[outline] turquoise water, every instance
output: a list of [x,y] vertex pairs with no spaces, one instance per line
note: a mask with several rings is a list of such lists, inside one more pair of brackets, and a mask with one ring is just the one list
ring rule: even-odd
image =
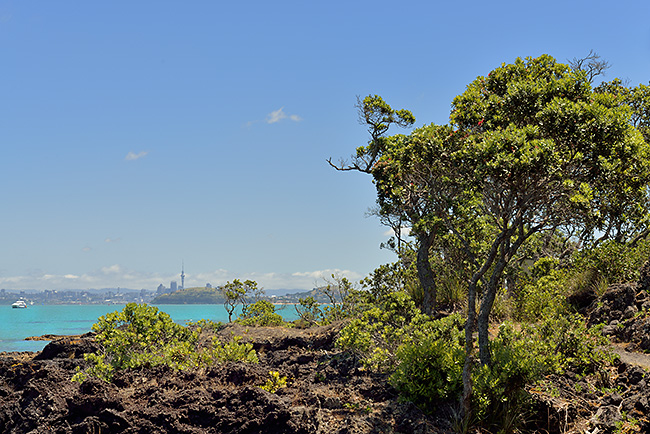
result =
[[[14,309],[9,306],[0,306],[0,351],[41,351],[48,341],[24,341],[26,337],[48,334],[67,335],[88,333],[99,317],[113,311],[121,311],[124,305],[34,305],[24,309]],[[202,319],[227,322],[228,316],[223,305],[159,305],[158,309],[169,314],[174,321],[181,324]],[[295,320],[297,316],[293,306],[275,307],[286,320]]]

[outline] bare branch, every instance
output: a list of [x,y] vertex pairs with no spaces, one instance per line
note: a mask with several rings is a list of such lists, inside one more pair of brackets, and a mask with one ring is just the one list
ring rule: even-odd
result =
[[569,64],[573,70],[586,72],[585,73],[590,84],[595,77],[601,75],[605,75],[605,71],[611,67],[608,61],[602,60],[600,56],[591,49],[589,53],[585,58],[573,58],[573,60],[569,61]]

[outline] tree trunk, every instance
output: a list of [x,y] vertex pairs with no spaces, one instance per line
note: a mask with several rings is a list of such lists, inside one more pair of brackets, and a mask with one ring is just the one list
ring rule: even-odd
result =
[[471,403],[473,391],[471,375],[472,370],[474,347],[474,340],[473,336],[476,317],[476,312],[475,308],[476,300],[476,286],[478,279],[475,283],[473,279],[468,288],[468,311],[467,320],[465,326],[465,359],[462,376],[463,387],[462,408],[464,418],[471,418]]
[[507,262],[503,254],[496,264],[489,281],[485,289],[481,300],[480,309],[477,322],[478,330],[479,352],[479,357],[482,365],[491,365],[491,356],[489,348],[489,318],[497,292],[498,284],[500,280]]
[[436,309],[437,287],[436,289],[435,277],[429,261],[429,250],[433,240],[433,237],[427,234],[423,234],[418,237],[419,244],[418,248],[416,266],[419,280],[423,289],[423,310],[425,314],[431,316],[435,313]]

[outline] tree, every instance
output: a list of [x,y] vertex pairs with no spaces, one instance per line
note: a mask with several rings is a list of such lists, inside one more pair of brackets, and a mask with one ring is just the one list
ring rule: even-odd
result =
[[410,235],[416,239],[416,269],[423,292],[422,308],[426,314],[434,315],[437,305],[437,290],[436,275],[431,266],[430,257],[434,254],[442,258],[454,258],[460,259],[452,267],[462,267],[463,258],[458,258],[458,244],[453,241],[452,231],[462,227],[465,232],[472,232],[475,236],[463,240],[471,245],[480,239],[481,218],[472,211],[473,197],[460,168],[454,157],[464,142],[450,126],[439,126],[434,124],[416,129],[409,136],[397,135],[385,139],[385,146],[381,157],[371,170],[377,190],[378,214],[388,220],[398,220],[410,229]]
[[[525,241],[537,232],[580,226],[583,238],[616,225],[643,202],[650,177],[648,145],[630,123],[630,111],[617,104],[610,93],[593,93],[587,74],[558,63],[551,57],[545,55],[537,58],[517,59],[514,64],[503,65],[484,77],[479,77],[470,84],[465,92],[454,99],[451,119],[461,132],[469,135],[461,157],[472,164],[466,175],[474,180],[474,192],[480,196],[481,212],[491,221],[494,231],[490,248],[479,260],[480,265],[470,281],[468,294],[469,316],[466,327],[466,348],[469,365],[473,349],[472,336],[478,281],[487,276],[482,293],[477,321],[479,340],[479,355],[482,364],[490,364],[488,333],[488,319],[505,267]],[[466,395],[471,393],[471,386],[466,383]],[[469,372],[464,372],[465,382],[469,382]],[[625,201],[621,196],[618,192],[625,192]]]
[[[594,92],[586,71],[558,63],[550,56],[544,55],[537,58],[518,59],[512,64],[504,64],[484,77],[477,77],[452,103],[451,126],[430,126],[417,129],[407,136],[380,137],[379,147],[362,148],[358,155],[366,156],[377,187],[380,212],[406,218],[422,249],[437,246],[441,258],[451,264],[453,248],[461,248],[470,270],[468,282],[468,314],[465,331],[466,360],[463,375],[465,409],[469,409],[472,391],[471,376],[474,353],[473,330],[478,329],[480,364],[491,365],[488,322],[497,291],[503,282],[504,270],[524,243],[536,234],[562,232],[584,242],[594,241],[598,233],[635,235],[645,220],[647,205],[647,187],[650,180],[649,145],[631,122],[631,110],[610,92]],[[434,309],[435,290],[433,285],[432,296],[426,300],[424,310],[430,312]]]
[[261,289],[258,289],[256,281],[248,280],[242,282],[238,279],[236,279],[231,282],[226,283],[223,288],[223,292],[225,299],[224,304],[229,316],[229,322],[232,322],[232,315],[237,305],[241,304],[245,307],[249,304],[248,299],[252,294],[257,301],[261,294]]
[[[436,304],[436,291],[435,276],[429,261],[429,253],[434,241],[438,227],[434,222],[425,222],[429,214],[426,209],[421,209],[420,204],[426,208],[427,203],[419,198],[395,194],[391,191],[394,185],[392,182],[400,178],[401,168],[389,163],[392,159],[389,155],[392,150],[399,151],[399,142],[403,135],[389,138],[384,136],[392,124],[407,128],[415,123],[415,118],[409,110],[393,110],[381,97],[369,95],[362,100],[356,99],[360,123],[368,125],[370,140],[367,146],[358,147],[350,163],[342,161],[337,165],[328,160],[329,164],[338,170],[354,170],[373,174],[377,185],[380,215],[391,221],[391,217],[397,217],[398,225],[392,225],[398,237],[403,225],[409,227],[416,239],[417,258],[416,262],[418,277],[423,289],[424,299],[423,306],[426,313],[433,314]],[[405,185],[399,185],[400,192],[407,193]],[[449,131],[440,131],[444,135]]]
[[327,160],[330,165],[336,169],[344,171],[353,170],[369,173],[377,160],[382,154],[385,148],[386,137],[384,136],[392,124],[405,128],[409,127],[415,123],[415,118],[409,110],[394,110],[378,95],[373,96],[369,95],[362,100],[358,96],[356,106],[358,111],[359,119],[359,123],[367,125],[370,138],[368,145],[358,147],[355,154],[349,163],[343,160],[337,165],[331,162],[331,158]]

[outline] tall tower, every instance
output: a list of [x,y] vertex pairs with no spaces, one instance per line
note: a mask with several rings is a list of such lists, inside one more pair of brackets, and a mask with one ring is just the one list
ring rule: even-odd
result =
[[184,271],[184,260],[182,264],[181,281],[181,289],[184,289],[184,280],[185,276]]

